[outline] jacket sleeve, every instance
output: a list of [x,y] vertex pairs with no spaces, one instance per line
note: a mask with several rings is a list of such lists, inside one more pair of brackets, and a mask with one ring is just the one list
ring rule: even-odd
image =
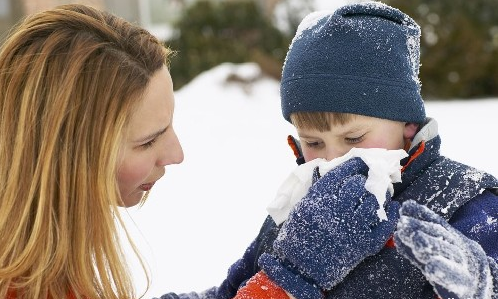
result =
[[493,287],[494,294],[493,299],[498,298],[498,196],[489,191],[485,191],[463,206],[455,212],[449,223],[467,237],[479,243],[488,256],[491,273],[493,281]]
[[270,249],[274,239],[278,233],[278,228],[269,215],[263,224],[257,237],[249,246],[244,253],[242,257],[229,267],[226,278],[219,286],[211,288],[203,292],[195,293],[197,292],[185,293],[181,294],[169,293],[163,295],[158,299],[230,299],[234,297],[240,287],[244,286],[246,282],[260,270],[257,262],[260,255]]
[[489,191],[485,191],[458,209],[449,221],[450,224],[466,236],[480,244],[487,255],[497,261],[498,261],[498,196]]

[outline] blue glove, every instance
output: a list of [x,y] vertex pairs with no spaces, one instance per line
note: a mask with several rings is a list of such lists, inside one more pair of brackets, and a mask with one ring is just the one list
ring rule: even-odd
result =
[[295,207],[281,229],[274,245],[275,255],[263,254],[259,260],[259,264],[269,277],[290,293],[299,298],[321,298],[320,289],[329,290],[337,284],[364,259],[379,252],[394,231],[397,220],[398,203],[390,200],[390,194],[386,191],[387,221],[380,221],[377,215],[378,203],[374,195],[365,189],[365,185],[368,168],[360,158],[353,158],[330,171],[321,178],[316,180],[317,171],[315,171],[315,182],[307,194]]
[[420,269],[427,279],[434,287],[437,294],[443,298],[467,298],[480,299],[497,298],[498,293],[493,296],[493,277],[492,272],[496,271],[496,262],[488,257],[480,245],[476,242],[468,238],[450,225],[441,217],[425,206],[418,204],[414,201],[406,201],[400,209],[400,218],[395,236],[395,243],[398,251]]

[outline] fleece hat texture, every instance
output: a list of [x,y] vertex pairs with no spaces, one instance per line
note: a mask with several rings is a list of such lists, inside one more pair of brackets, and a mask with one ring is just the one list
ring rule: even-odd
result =
[[289,48],[283,69],[280,89],[282,110],[285,119],[290,121],[290,114],[294,112],[337,112],[357,114],[398,121],[421,123],[425,120],[425,110],[420,91],[419,73],[420,57],[420,28],[414,20],[399,10],[378,2],[365,2],[343,6],[334,12],[314,12],[303,19]]

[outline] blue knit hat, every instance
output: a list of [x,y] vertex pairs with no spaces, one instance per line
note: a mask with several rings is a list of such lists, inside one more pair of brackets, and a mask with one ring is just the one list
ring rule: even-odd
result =
[[282,111],[285,119],[290,121],[290,114],[294,112],[337,112],[357,114],[405,122],[423,123],[425,116],[425,109],[420,93],[419,71],[420,37],[420,27],[408,16],[399,10],[378,2],[367,2],[343,6],[333,13],[327,12],[314,12],[303,19],[291,44],[284,64],[280,88]]

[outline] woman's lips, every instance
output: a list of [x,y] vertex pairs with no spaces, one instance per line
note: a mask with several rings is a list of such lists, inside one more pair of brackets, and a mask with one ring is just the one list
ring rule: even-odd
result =
[[139,188],[140,189],[144,191],[149,191],[153,186],[155,182],[151,182],[153,183],[148,183],[140,185]]

